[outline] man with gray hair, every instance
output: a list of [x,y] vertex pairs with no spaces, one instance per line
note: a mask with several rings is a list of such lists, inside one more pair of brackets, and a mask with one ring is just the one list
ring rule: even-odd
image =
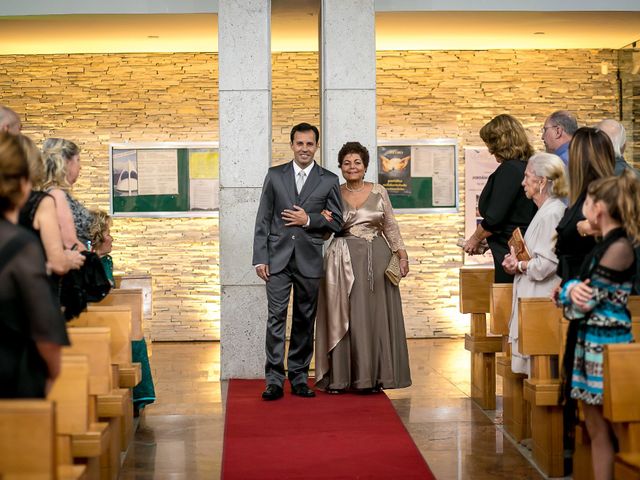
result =
[[625,160],[623,156],[626,145],[626,134],[624,126],[618,121],[611,119],[605,119],[598,123],[595,127],[607,134],[611,141],[612,142],[615,155],[615,175],[621,175],[626,168],[632,169],[638,176],[638,171],[632,168]]
[[14,135],[18,135],[22,129],[22,125],[19,117],[16,112],[6,106],[0,105],[0,132],[7,132]]
[[560,110],[553,113],[546,119],[542,130],[542,134],[541,138],[544,142],[545,148],[548,153],[554,153],[562,159],[565,165],[568,165],[568,153],[569,143],[578,128],[576,117],[568,111],[564,110]]

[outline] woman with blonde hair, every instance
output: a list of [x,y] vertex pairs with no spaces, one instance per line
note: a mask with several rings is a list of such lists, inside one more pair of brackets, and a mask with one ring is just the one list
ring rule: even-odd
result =
[[590,439],[594,478],[600,480],[613,478],[614,444],[611,427],[603,416],[603,351],[606,344],[632,343],[631,320],[626,301],[631,293],[633,276],[636,272],[634,246],[640,245],[640,183],[632,171],[626,170],[621,176],[601,178],[590,183],[583,206],[583,214],[593,230],[601,232],[603,238],[586,257],[576,278],[567,281],[559,294],[559,302],[564,308],[565,315],[577,332],[575,338],[567,338],[565,358],[569,352],[572,359],[571,375],[566,379],[571,399],[580,401]]
[[89,210],[70,194],[73,184],[77,181],[81,169],[80,162],[80,150],[76,144],[68,140],[57,138],[48,138],[43,145],[43,158],[45,175],[40,189],[50,194],[56,201],[56,209],[64,246],[69,249],[76,248],[81,251],[88,249],[90,240],[89,230],[92,219]]
[[519,227],[524,231],[531,221],[536,211],[536,206],[525,194],[521,186],[528,160],[534,152],[521,123],[510,115],[502,114],[495,117],[480,129],[480,135],[490,153],[494,155],[499,165],[489,178],[479,198],[478,209],[483,219],[469,239],[464,243],[463,250],[470,255],[482,253],[481,243],[486,240],[493,256],[496,283],[513,283],[514,276],[506,272],[502,265],[505,255],[509,252],[508,241],[515,229]]
[[69,344],[64,321],[47,279],[44,253],[36,237],[17,224],[20,209],[28,197],[31,188],[29,167],[24,152],[15,136],[0,132],[0,309],[3,319],[0,323],[0,398],[44,398],[60,370],[61,346]]
[[[34,189],[20,211],[19,224],[34,232],[40,239],[44,249],[47,261],[47,265],[54,275],[63,275],[70,270],[79,268],[84,262],[84,258],[79,252],[64,249],[56,211],[56,204],[52,196],[45,192]],[[40,151],[29,137],[19,134],[17,138],[26,156],[33,185],[41,185],[44,177],[44,166]],[[57,283],[55,277],[52,282]]]
[[524,236],[524,241],[531,256],[530,260],[518,261],[513,246],[504,259],[503,267],[506,272],[515,276],[513,291],[511,316],[509,324],[509,341],[512,347],[512,369],[514,373],[530,374],[530,358],[521,354],[519,350],[518,317],[518,299],[522,297],[548,297],[559,281],[556,273],[558,261],[555,251],[556,227],[564,212],[565,206],[562,200],[568,193],[564,162],[555,154],[541,152],[534,155],[529,159],[522,184],[526,197],[532,199],[538,209]]

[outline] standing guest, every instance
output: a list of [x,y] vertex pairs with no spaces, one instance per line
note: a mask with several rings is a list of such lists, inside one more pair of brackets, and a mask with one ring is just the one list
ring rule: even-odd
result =
[[44,398],[60,371],[61,346],[69,344],[64,321],[57,303],[53,297],[47,277],[43,250],[37,238],[27,230],[17,225],[19,212],[30,192],[29,168],[26,157],[15,136],[0,132],[0,310],[2,314],[0,325],[0,398]]
[[562,200],[569,193],[565,175],[565,167],[562,161],[557,155],[546,153],[537,153],[529,159],[522,184],[526,196],[534,201],[538,209],[524,236],[524,241],[532,258],[527,261],[518,261],[513,246],[503,261],[503,267],[507,273],[515,275],[511,316],[509,324],[509,341],[512,347],[512,372],[530,375],[530,364],[529,357],[519,353],[518,330],[518,299],[524,297],[548,297],[559,281],[556,273],[558,261],[555,251],[556,228],[566,208]]
[[[110,231],[112,223],[111,217],[104,210],[96,210],[91,212],[93,220],[90,228],[92,247],[93,251],[99,256],[107,276],[112,286],[115,286],[113,274],[113,261],[110,254],[112,250],[113,240]],[[134,387],[133,392],[134,413],[137,417],[139,412],[148,405],[154,402],[156,398],[146,342],[144,338],[140,340],[132,340],[132,361],[141,364],[141,381]]]
[[502,113],[481,128],[480,135],[490,153],[494,155],[499,165],[489,178],[480,196],[478,204],[479,211],[483,219],[475,231],[463,246],[464,251],[471,255],[478,253],[481,242],[486,239],[494,260],[496,283],[513,283],[514,276],[506,272],[502,266],[505,255],[509,252],[508,241],[516,227],[525,231],[536,212],[536,205],[526,197],[521,185],[528,160],[534,153],[522,124],[512,116]]
[[[70,270],[80,268],[84,262],[84,256],[77,251],[65,250],[63,244],[60,229],[57,218],[55,201],[52,196],[44,192],[33,188],[27,201],[20,211],[19,224],[32,231],[39,237],[44,249],[48,267],[55,276],[51,277],[55,292],[57,291],[59,278]],[[34,185],[41,185],[44,175],[44,167],[40,152],[31,139],[23,135],[19,135],[18,139],[28,160],[31,180]]]
[[78,178],[81,169],[80,162],[80,151],[76,144],[67,140],[58,138],[48,138],[43,145],[43,156],[45,168],[45,176],[41,189],[51,195],[56,200],[56,209],[64,246],[68,249],[76,248],[80,251],[87,250],[89,246],[90,238],[89,230],[92,219],[89,210],[70,194],[70,190]]
[[569,143],[578,128],[576,117],[570,112],[564,110],[560,110],[553,113],[546,119],[542,128],[542,133],[541,137],[548,153],[554,153],[562,159],[565,165],[568,165],[569,159]]
[[602,414],[603,392],[603,349],[606,344],[631,343],[633,339],[627,301],[631,292],[632,278],[636,271],[634,245],[640,244],[640,183],[632,172],[627,170],[621,176],[599,179],[590,184],[583,208],[583,213],[592,228],[601,232],[604,237],[587,256],[580,270],[578,278],[567,281],[559,294],[559,303],[564,306],[565,317],[577,326],[577,336],[567,340],[566,352],[572,351],[573,365],[569,383],[571,399],[580,401],[591,443],[591,455],[595,480],[613,479],[614,442],[611,427]]
[[398,254],[401,277],[407,276],[409,269],[408,258],[386,189],[381,185],[363,181],[369,162],[369,151],[358,142],[348,142],[340,149],[338,163],[346,183],[341,186],[343,218],[345,223],[328,248],[325,258],[326,273],[321,288],[316,330],[316,385],[332,393],[338,393],[351,389],[363,392],[376,392],[382,389],[401,388],[411,385],[407,345],[399,287],[386,279],[385,272],[393,253]]
[[[294,160],[286,164],[270,168],[265,179],[256,220],[253,253],[253,262],[258,276],[266,282],[268,309],[265,374],[267,386],[261,397],[265,400],[275,400],[282,397],[285,376],[284,359],[287,310],[293,286],[293,314],[287,365],[293,395],[304,397],[315,397],[315,392],[307,386],[308,371],[313,352],[313,333],[316,314],[318,290],[323,271],[323,259],[322,252],[325,234],[338,231],[343,227],[339,184],[337,176],[314,163],[314,156],[318,146],[319,134],[317,127],[302,122],[292,128],[290,137]],[[331,222],[321,214],[324,209],[332,213]]]
[[[595,247],[596,243],[588,228],[584,226],[582,209],[586,198],[587,188],[592,181],[613,175],[615,161],[613,147],[609,138],[604,132],[590,127],[583,127],[577,130],[570,143],[569,154],[569,205],[557,227],[556,254],[558,258],[558,275],[561,280],[551,296],[555,298],[561,287],[569,280],[579,276],[582,263],[590,251]],[[566,450],[572,450],[574,442],[573,437],[576,404],[568,392],[573,366],[573,349],[567,349],[561,367],[561,378],[563,382],[560,399],[563,404],[564,424],[564,442]],[[577,335],[577,324],[570,321],[566,341],[575,343]]]
[[600,130],[588,127],[583,127],[577,130],[570,144],[569,157],[569,206],[557,227],[558,237],[556,247],[556,253],[559,259],[558,272],[563,284],[568,280],[577,276],[585,256],[595,247],[595,239],[588,235],[584,228],[579,227],[578,223],[584,219],[582,212],[588,186],[593,180],[614,175],[615,158],[612,144],[608,136]]
[[22,131],[22,126],[20,118],[16,112],[9,108],[5,106],[0,105],[0,132],[5,132],[9,133],[13,135],[17,135]]

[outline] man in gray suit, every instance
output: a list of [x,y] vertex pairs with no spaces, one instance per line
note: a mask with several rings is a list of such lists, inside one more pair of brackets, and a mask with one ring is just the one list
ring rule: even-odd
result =
[[[292,394],[304,397],[314,397],[315,393],[307,385],[308,370],[313,352],[313,335],[319,285],[323,272],[323,247],[325,234],[340,231],[342,224],[341,198],[338,176],[316,164],[313,158],[318,146],[319,134],[317,127],[302,122],[292,128],[290,137],[294,160],[286,164],[270,168],[265,179],[256,220],[253,253],[253,262],[258,276],[266,282],[268,305],[265,376],[267,387],[261,396],[265,400],[275,400],[282,397],[285,375],[284,362],[286,319],[291,289],[293,286],[293,316],[287,365]],[[321,213],[324,209],[332,212],[332,218],[329,222]]]

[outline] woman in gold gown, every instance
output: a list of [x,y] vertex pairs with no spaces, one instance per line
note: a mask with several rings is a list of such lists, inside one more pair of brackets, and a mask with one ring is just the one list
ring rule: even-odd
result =
[[325,255],[325,277],[321,285],[316,324],[316,386],[331,393],[338,393],[348,390],[375,392],[384,389],[408,387],[411,382],[400,290],[386,278],[385,272],[393,251],[399,255],[401,276],[407,276],[409,269],[407,255],[387,192],[381,185],[363,181],[369,161],[369,152],[359,142],[347,142],[338,154],[339,165],[346,183],[341,186],[344,224],[342,231],[336,234]]

